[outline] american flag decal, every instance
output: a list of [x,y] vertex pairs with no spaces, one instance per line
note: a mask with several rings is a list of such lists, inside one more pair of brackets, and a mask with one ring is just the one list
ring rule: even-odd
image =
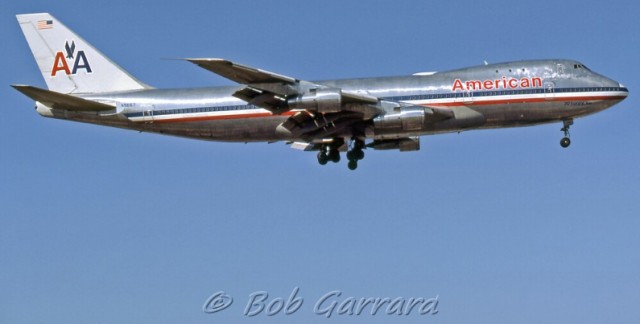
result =
[[53,27],[53,21],[51,20],[41,20],[37,22],[37,29],[52,29]]

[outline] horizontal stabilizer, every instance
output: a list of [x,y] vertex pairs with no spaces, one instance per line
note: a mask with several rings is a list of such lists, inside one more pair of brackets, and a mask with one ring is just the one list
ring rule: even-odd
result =
[[88,111],[95,112],[112,110],[116,108],[115,106],[88,100],[77,97],[56,92],[42,89],[36,87],[24,85],[12,85],[12,87],[36,101],[55,109],[61,109],[75,111]]

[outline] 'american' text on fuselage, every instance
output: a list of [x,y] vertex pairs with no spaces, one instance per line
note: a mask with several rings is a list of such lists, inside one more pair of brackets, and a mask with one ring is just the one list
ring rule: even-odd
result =
[[515,79],[517,78],[508,78],[504,76],[500,79],[490,80],[479,81],[481,80],[471,80],[463,82],[459,79],[456,79],[453,84],[452,91],[465,90],[491,90],[506,89],[529,88],[535,88],[542,87],[543,83],[542,78],[538,77]]

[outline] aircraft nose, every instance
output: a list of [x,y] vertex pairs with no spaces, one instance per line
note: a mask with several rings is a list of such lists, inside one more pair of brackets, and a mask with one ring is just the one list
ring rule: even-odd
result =
[[618,82],[619,92],[620,92],[622,97],[623,97],[623,101],[627,97],[629,92],[627,88],[621,83]]
[[604,87],[612,87],[616,90],[612,89],[616,92],[616,96],[623,100],[628,96],[628,90],[622,83],[612,79],[608,78],[605,77]]

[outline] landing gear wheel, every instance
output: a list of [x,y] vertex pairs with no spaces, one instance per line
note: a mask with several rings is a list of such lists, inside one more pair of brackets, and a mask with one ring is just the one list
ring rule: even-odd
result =
[[347,159],[351,161],[351,160],[355,160],[355,161],[363,159],[365,154],[364,153],[361,149],[352,149],[352,150],[347,152]]
[[570,136],[569,131],[570,127],[573,123],[573,119],[566,119],[568,120],[563,120],[563,127],[561,130],[564,134],[565,137],[561,139],[560,144],[563,148],[566,148],[570,146],[571,142],[569,136]]
[[320,165],[326,165],[329,159],[326,153],[321,151],[322,152],[318,152],[317,156],[318,162]]
[[348,163],[348,168],[351,170],[356,170],[358,165],[357,162],[357,160],[350,160]]
[[338,150],[336,149],[331,149],[329,152],[328,156],[329,160],[335,163],[338,163],[340,160],[340,154]]
[[365,142],[361,139],[354,137],[352,146],[351,150],[347,153],[347,157],[349,161],[358,161],[363,159],[364,158],[364,154],[363,150],[365,147]]

